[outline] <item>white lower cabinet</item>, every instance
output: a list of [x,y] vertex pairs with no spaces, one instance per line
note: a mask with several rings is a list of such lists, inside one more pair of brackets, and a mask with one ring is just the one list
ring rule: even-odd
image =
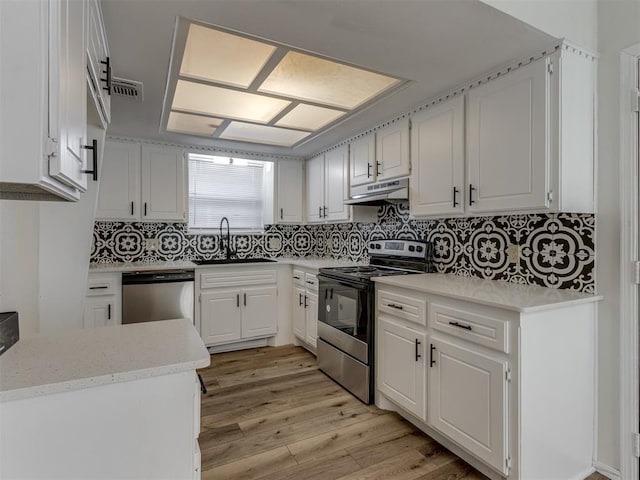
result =
[[477,351],[473,348],[437,337],[431,337],[430,348],[429,412],[428,423],[434,428],[477,456],[499,472],[507,475],[507,415],[508,411],[507,396],[507,361]]
[[293,278],[294,290],[292,310],[293,318],[293,333],[302,346],[315,353],[317,341],[318,297],[318,289],[317,270],[308,268],[296,267],[293,271]]
[[121,273],[89,273],[88,282],[83,312],[83,327],[88,328],[117,325],[121,324]]
[[376,366],[378,373],[377,388],[389,398],[422,420],[426,422],[426,389],[427,381],[426,374],[425,350],[427,343],[426,331],[422,328],[410,326],[403,320],[385,315],[380,315],[378,322],[378,340],[377,347],[381,354],[380,361]]
[[277,276],[275,270],[265,267],[251,266],[253,267],[210,267],[198,270],[196,277],[196,287],[199,303],[196,313],[196,325],[199,325],[201,338],[207,347],[272,336],[277,333]]
[[[376,404],[381,408],[396,411],[493,480],[583,479],[591,472],[594,452],[596,299],[583,299],[585,303],[575,303],[575,295],[569,295],[561,302],[562,292],[549,291],[550,305],[537,303],[533,309],[514,307],[518,296],[543,295],[537,288],[527,292],[499,282],[455,286],[451,291],[455,298],[398,286],[404,279],[389,277],[376,283]],[[485,302],[498,304],[504,299],[505,307],[487,306]]]

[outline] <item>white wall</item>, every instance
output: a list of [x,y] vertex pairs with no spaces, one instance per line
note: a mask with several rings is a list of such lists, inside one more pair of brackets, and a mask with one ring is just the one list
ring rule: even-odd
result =
[[599,292],[605,295],[605,301],[601,303],[599,313],[599,423],[598,461],[618,469],[620,464],[619,425],[620,385],[619,381],[620,323],[620,291],[619,276],[620,254],[620,210],[619,199],[620,151],[619,100],[620,70],[619,59],[621,50],[640,41],[640,2],[636,0],[603,0],[598,3],[599,54],[600,52],[598,81],[599,109],[599,176],[598,180],[599,200],[597,222],[597,283]]
[[21,339],[39,332],[38,279],[38,251],[39,207],[38,202],[18,201],[0,201],[0,290],[3,294],[0,298],[0,311],[19,311],[19,324]]
[[482,0],[483,2],[508,14],[546,33],[559,38],[566,38],[579,45],[594,51],[598,49],[597,18],[597,0]]

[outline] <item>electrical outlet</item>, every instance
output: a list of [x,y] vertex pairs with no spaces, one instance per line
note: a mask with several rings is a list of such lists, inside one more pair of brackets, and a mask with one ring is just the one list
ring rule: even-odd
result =
[[159,240],[156,238],[146,238],[144,244],[145,250],[149,251],[153,251],[158,250],[159,246]]
[[507,251],[508,261],[511,263],[518,263],[520,258],[520,246],[518,245],[513,244],[509,245],[506,251]]

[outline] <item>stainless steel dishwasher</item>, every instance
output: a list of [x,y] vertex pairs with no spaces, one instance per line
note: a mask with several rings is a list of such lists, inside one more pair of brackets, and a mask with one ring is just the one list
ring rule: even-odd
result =
[[194,270],[181,270],[157,271],[143,272],[123,272],[122,277],[123,300],[122,311],[122,324],[126,324],[183,318],[189,318],[193,323],[194,315]]

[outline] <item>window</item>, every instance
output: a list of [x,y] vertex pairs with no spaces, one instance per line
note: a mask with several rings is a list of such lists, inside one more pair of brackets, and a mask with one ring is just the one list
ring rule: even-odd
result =
[[264,225],[271,221],[269,213],[272,208],[273,174],[273,166],[271,162],[267,162],[209,155],[189,154],[189,228],[203,230],[218,229],[222,218],[226,216],[229,220],[231,229],[237,231],[261,231]]

